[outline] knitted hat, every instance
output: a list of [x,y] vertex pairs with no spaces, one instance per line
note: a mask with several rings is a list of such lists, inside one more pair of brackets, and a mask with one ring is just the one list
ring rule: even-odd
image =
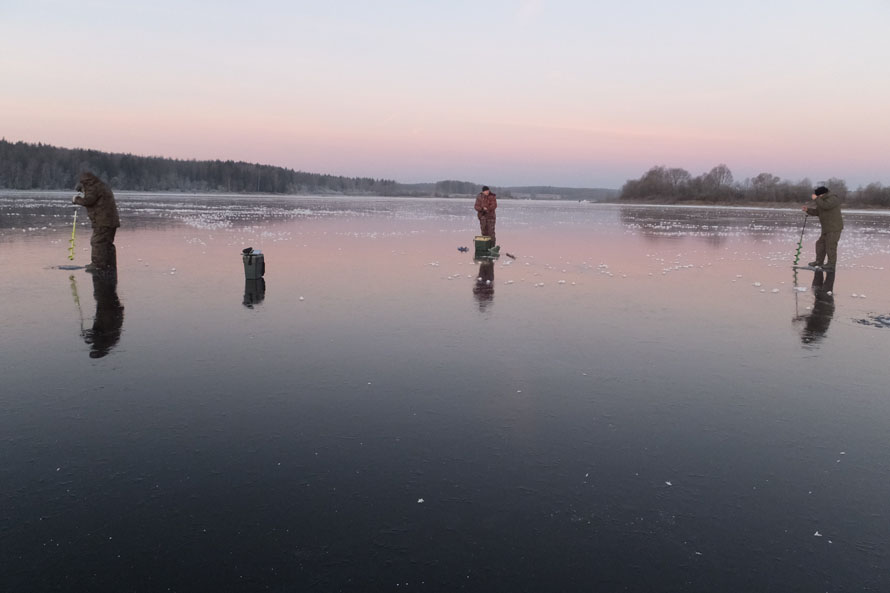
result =
[[829,193],[829,189],[828,188],[824,186],[819,186],[821,187],[816,188],[814,192],[816,196],[818,196]]

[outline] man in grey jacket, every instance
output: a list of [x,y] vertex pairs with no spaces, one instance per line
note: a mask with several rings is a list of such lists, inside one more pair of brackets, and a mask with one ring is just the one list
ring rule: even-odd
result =
[[116,269],[116,250],[114,244],[114,238],[120,223],[118,211],[113,193],[109,187],[96,176],[89,172],[84,172],[80,177],[75,190],[84,194],[72,197],[72,203],[85,206],[92,224],[91,251],[91,263],[85,267],[88,272],[109,271]]
[[[827,187],[821,186],[814,190],[812,197],[815,205],[801,208],[808,214],[819,217],[822,232],[815,245],[816,251],[816,260],[807,264],[812,267],[819,267],[826,270],[834,270],[837,262],[837,248],[843,226],[843,220],[840,207],[841,199],[836,195],[831,193]],[[824,264],[826,254],[828,262]]]

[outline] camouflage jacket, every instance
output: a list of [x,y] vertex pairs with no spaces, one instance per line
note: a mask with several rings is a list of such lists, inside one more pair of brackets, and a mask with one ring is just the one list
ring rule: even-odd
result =
[[832,193],[828,193],[817,197],[814,201],[815,206],[811,207],[807,207],[807,213],[819,217],[823,232],[839,232],[844,228],[840,205],[841,201],[839,197]]
[[77,197],[73,203],[85,206],[89,217],[94,227],[120,227],[120,221],[115,199],[113,193],[109,187],[97,177],[91,173],[85,173],[81,176],[76,189],[83,192],[83,197]]

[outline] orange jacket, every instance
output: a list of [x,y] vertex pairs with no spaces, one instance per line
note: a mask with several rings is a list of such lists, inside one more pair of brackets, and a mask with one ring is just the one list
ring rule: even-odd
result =
[[474,207],[478,214],[479,219],[486,218],[495,219],[497,204],[496,195],[492,192],[487,196],[480,192],[477,197]]

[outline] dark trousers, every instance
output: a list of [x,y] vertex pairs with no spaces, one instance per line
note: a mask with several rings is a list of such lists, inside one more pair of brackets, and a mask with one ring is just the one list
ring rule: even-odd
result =
[[108,227],[100,226],[93,228],[90,242],[91,246],[91,264],[97,268],[109,268],[116,267],[116,249],[114,245],[114,239],[116,232],[116,227]]
[[820,236],[816,243],[816,261],[821,265],[824,261],[827,254],[828,265],[835,266],[837,262],[837,247],[841,234],[840,230],[835,232],[823,232]]
[[495,228],[496,218],[482,217],[480,219],[481,233],[483,236],[487,236],[491,237],[492,241],[492,246],[496,246]]

